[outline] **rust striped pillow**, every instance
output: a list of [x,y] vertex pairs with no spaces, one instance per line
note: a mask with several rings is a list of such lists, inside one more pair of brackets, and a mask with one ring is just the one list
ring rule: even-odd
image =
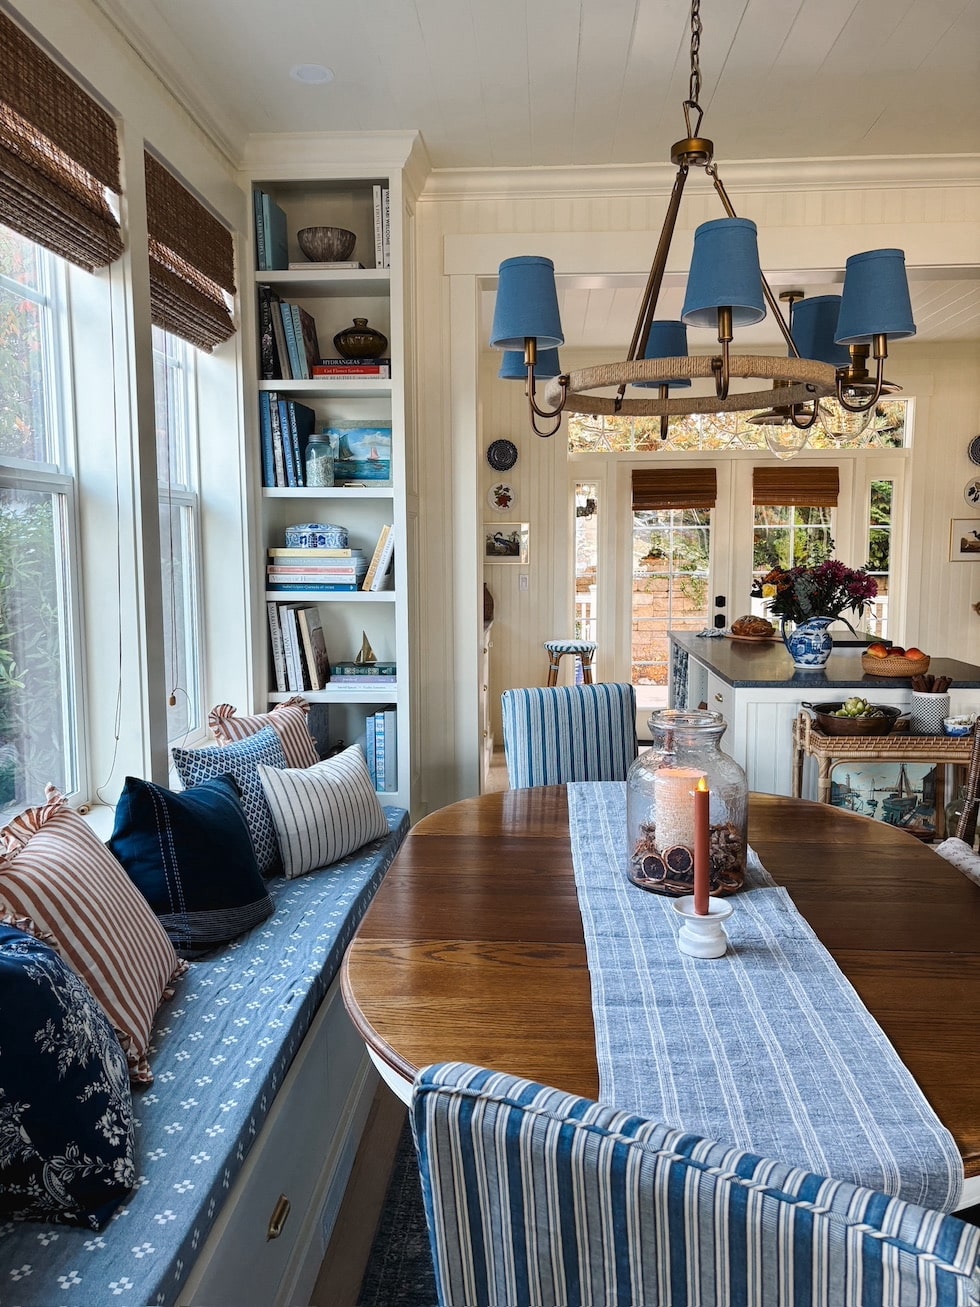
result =
[[308,728],[307,720],[310,704],[301,696],[295,696],[277,705],[268,713],[240,717],[232,705],[222,704],[212,708],[209,714],[209,724],[219,744],[226,745],[251,736],[267,726],[271,726],[279,735],[290,768],[306,768],[320,761],[315,742]]
[[149,906],[116,859],[52,785],[48,785],[45,805],[25,810],[0,831],[0,916],[28,917],[30,932],[50,943],[87,984],[109,1018],[127,1056],[131,1081],[148,1084],[153,1078],[146,1056],[155,1014],[163,998],[172,996],[171,985],[186,969]]

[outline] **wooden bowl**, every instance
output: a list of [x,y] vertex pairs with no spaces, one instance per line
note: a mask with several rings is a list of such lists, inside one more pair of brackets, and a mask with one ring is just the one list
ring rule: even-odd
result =
[[306,258],[315,262],[342,262],[350,259],[356,243],[356,234],[346,229],[330,226],[305,227],[297,232],[297,242]]
[[836,717],[832,714],[843,705],[841,701],[816,704],[803,704],[813,712],[817,724],[824,734],[834,736],[870,736],[890,734],[903,711],[899,707],[883,705],[873,705],[880,715],[857,718]]
[[861,660],[863,670],[870,675],[889,677],[911,677],[927,672],[931,659],[927,656],[920,659],[910,659],[906,657],[890,655],[878,658],[864,653]]

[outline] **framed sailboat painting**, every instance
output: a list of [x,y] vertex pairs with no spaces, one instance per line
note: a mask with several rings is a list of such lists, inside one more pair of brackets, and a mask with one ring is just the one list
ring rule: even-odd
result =
[[926,842],[944,834],[943,821],[944,767],[940,764],[910,762],[877,762],[865,759],[836,762],[831,769],[830,804],[854,811],[904,830]]

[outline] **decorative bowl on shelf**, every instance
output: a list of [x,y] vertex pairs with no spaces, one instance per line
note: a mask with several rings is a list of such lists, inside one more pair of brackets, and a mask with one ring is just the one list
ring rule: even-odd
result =
[[803,705],[812,711],[817,724],[825,735],[840,736],[869,736],[890,734],[902,713],[902,709],[894,706],[882,705],[870,705],[877,710],[875,715],[856,717],[838,717],[833,714],[844,705],[842,701]]
[[336,349],[343,358],[358,359],[368,359],[381,357],[387,348],[388,340],[381,332],[369,326],[367,318],[353,318],[353,325],[340,332],[333,338]]
[[910,659],[904,656],[892,655],[877,657],[864,653],[861,658],[862,668],[866,674],[887,677],[909,677],[921,674],[927,671],[930,663],[929,655],[919,659]]
[[346,229],[332,226],[316,226],[300,229],[297,233],[297,241],[301,250],[307,259],[316,262],[342,262],[350,259],[356,243],[356,234]]
[[346,528],[333,524],[309,523],[290,526],[285,529],[285,547],[290,548],[348,548],[349,534]]

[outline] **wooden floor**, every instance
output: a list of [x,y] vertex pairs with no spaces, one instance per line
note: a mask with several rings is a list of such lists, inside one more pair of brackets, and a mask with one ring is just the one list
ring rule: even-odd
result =
[[[398,1142],[406,1116],[406,1108],[383,1083],[377,1091],[329,1246],[320,1270],[309,1307],[355,1307],[387,1190]],[[494,754],[485,786],[486,791],[501,791],[509,788],[503,752]]]

